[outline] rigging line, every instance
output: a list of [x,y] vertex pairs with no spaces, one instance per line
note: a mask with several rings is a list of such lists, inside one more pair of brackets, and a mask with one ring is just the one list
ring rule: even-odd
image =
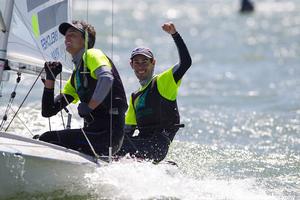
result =
[[[60,72],[59,78],[60,76],[59,83],[60,88],[59,93],[61,97],[62,91],[61,93],[62,89],[62,75]],[[66,128],[64,121],[62,110],[60,112],[62,123],[65,130]],[[60,107],[62,107],[62,101],[60,101]]]
[[51,129],[51,123],[50,116],[48,119],[49,131],[53,131]]
[[48,121],[49,131],[51,131],[51,122],[50,117],[48,117]]
[[[17,115],[16,116],[17,118],[27,130],[32,136],[34,136],[33,132],[29,129],[25,122]],[[10,106],[10,110],[11,110],[15,113],[17,112],[11,107]]]
[[89,0],[87,0],[87,4],[86,4],[87,6],[86,11],[87,9],[86,15],[87,13],[86,18],[87,24],[89,21],[88,17],[89,15]]
[[[112,140],[113,132],[112,128],[113,124],[112,119],[113,110],[112,106],[113,96],[113,86],[111,87],[110,98],[110,133],[109,150],[109,161],[111,164],[112,160]],[[112,0],[111,3],[111,41],[111,59],[113,63],[114,57],[113,59],[114,51],[114,0]]]
[[19,71],[17,74],[18,76],[16,80],[16,83],[12,93],[11,94],[8,104],[5,111],[3,119],[0,126],[0,132],[4,126],[5,123],[7,119],[7,114],[12,105],[16,95],[16,90],[21,80],[21,74]]
[[82,129],[84,128],[80,128],[80,130],[81,130],[83,134],[91,149],[95,157],[95,158],[99,159],[100,157],[96,152],[94,148],[86,134],[84,130]]
[[26,95],[19,107],[17,111],[16,112],[8,125],[5,130],[5,132],[6,132],[14,119],[23,105],[25,101],[29,95],[37,81],[41,75],[43,71],[44,70],[41,70],[34,82],[29,90]]
[[111,59],[113,62],[114,48],[114,0],[112,0],[111,10],[112,8],[111,15],[111,39],[112,37],[111,41],[112,39],[111,44]]
[[[89,40],[87,27],[84,31],[85,31],[84,35],[85,43],[84,42],[85,47],[85,51],[84,64],[83,77],[83,81],[84,87],[87,87],[87,79],[86,75],[87,71],[87,56],[88,44]],[[87,0],[86,3],[86,22],[88,25],[88,18],[89,12],[88,14],[89,8],[89,0]]]

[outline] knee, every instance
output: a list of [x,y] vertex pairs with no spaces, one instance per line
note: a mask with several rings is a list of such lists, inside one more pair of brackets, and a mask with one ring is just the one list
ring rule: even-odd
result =
[[56,134],[53,133],[55,132],[49,131],[46,132],[39,136],[39,140],[48,142],[51,141],[55,141],[57,137],[56,138]]

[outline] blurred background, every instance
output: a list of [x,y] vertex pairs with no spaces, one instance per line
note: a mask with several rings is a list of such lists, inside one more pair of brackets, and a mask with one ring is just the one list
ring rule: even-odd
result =
[[[140,86],[129,64],[129,57],[132,49],[137,46],[147,46],[152,49],[157,61],[155,72],[159,73],[178,62],[178,54],[172,38],[160,28],[164,22],[173,21],[189,49],[194,63],[183,78],[178,97],[178,104],[181,115],[181,122],[185,124],[185,128],[181,129],[176,136],[167,158],[178,163],[179,169],[175,172],[167,170],[162,166],[150,166],[146,164],[115,164],[110,168],[106,168],[87,176],[86,184],[80,192],[80,199],[211,199],[215,200],[268,199],[300,200],[300,80],[300,0],[252,0],[254,11],[240,12],[242,2],[238,0],[145,0],[141,1],[73,0],[73,19],[83,19],[94,25],[97,31],[96,47],[101,49],[112,58],[118,68],[128,96]],[[42,132],[48,129],[47,119],[41,119],[40,110],[40,103],[42,88],[41,83],[19,115],[34,132]],[[16,107],[26,90],[32,83],[29,77],[25,77],[18,93],[20,99],[16,101]],[[3,87],[1,102],[1,114],[6,105],[5,94],[10,94],[12,87]],[[30,136],[22,124],[17,122],[12,125],[11,131],[19,131]],[[67,188],[63,196],[72,199],[77,191],[72,188]],[[76,106],[74,112],[74,126],[80,126],[80,119],[76,116]],[[62,125],[59,117],[51,120],[58,128]],[[14,85],[14,75],[11,79],[7,84]],[[61,197],[61,192],[50,195]]]

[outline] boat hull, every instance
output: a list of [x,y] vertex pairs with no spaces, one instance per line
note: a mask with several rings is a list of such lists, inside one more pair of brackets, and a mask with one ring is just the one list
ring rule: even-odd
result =
[[22,137],[16,135],[0,132],[0,199],[9,197],[11,195],[22,192],[27,192],[31,193],[40,192],[49,192],[58,189],[74,187],[84,183],[84,174],[92,172],[97,168],[107,164],[105,161],[98,160],[96,163],[94,158],[66,148],[44,142]]

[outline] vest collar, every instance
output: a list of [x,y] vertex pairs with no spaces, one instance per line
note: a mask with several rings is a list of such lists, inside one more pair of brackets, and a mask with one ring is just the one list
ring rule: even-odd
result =
[[79,67],[79,66],[81,62],[82,57],[85,51],[84,47],[83,49],[80,50],[73,58],[72,62],[75,64],[76,68]]

